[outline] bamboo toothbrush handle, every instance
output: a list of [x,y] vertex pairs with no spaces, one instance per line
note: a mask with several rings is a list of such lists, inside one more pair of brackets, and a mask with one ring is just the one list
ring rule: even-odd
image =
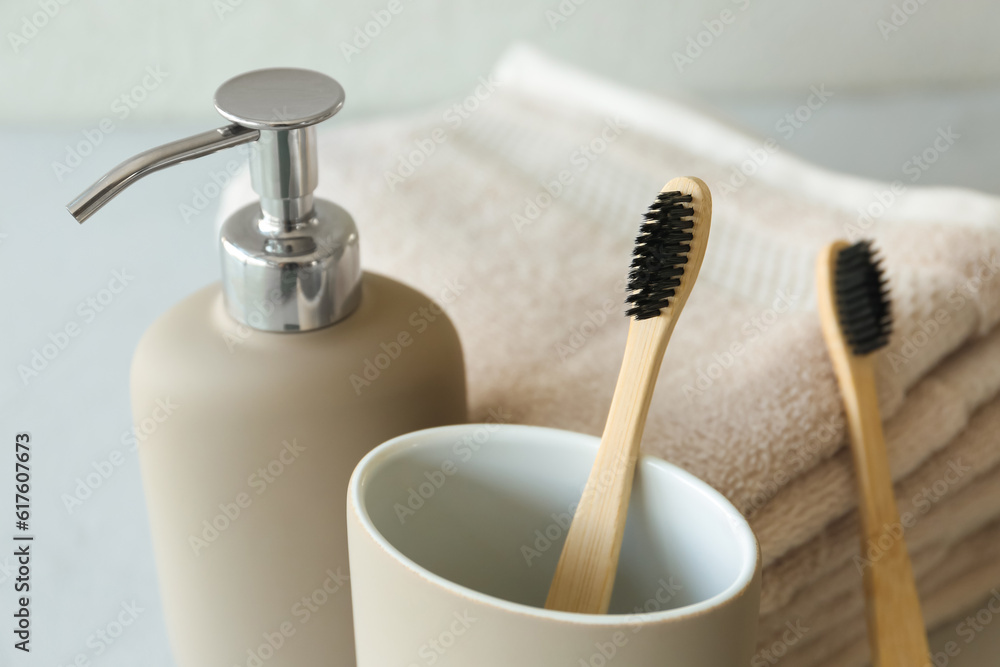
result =
[[642,320],[631,319],[623,361],[597,457],[569,530],[545,606],[549,609],[598,614],[607,613],[612,594],[640,442],[664,351],[677,318],[666,308],[661,316]]
[[862,528],[862,560],[870,642],[874,664],[878,667],[918,667],[927,663],[929,651],[920,605],[898,511],[893,492],[892,480],[877,401],[873,357],[851,357],[841,382],[851,440],[857,482],[860,494],[859,510]]
[[[836,269],[838,257],[850,247],[843,240],[831,244],[820,254],[817,264],[817,299],[822,329],[844,404],[859,495],[859,509],[863,574],[869,638],[873,662],[876,667],[921,667],[928,664],[929,650],[919,601],[894,495],[892,478],[882,428],[875,381],[875,356],[870,353],[857,357],[845,337],[838,308]],[[844,283],[845,298],[855,298],[865,283]],[[855,302],[848,318],[858,317],[858,311],[875,317],[877,312],[869,302],[861,310]],[[881,333],[882,320],[866,324],[874,327],[876,335]],[[870,335],[872,331],[855,329],[852,335]],[[880,279],[877,272],[864,280]],[[870,253],[865,261],[871,262]],[[879,299],[887,298],[883,292]]]
[[629,323],[628,339],[609,414],[595,461],[572,521],[546,601],[546,608],[579,613],[604,614],[609,610],[631,494],[635,465],[652,395],[667,343],[696,279],[704,257],[711,222],[712,200],[708,187],[700,179],[681,177],[668,182],[646,214],[637,239],[628,285]]

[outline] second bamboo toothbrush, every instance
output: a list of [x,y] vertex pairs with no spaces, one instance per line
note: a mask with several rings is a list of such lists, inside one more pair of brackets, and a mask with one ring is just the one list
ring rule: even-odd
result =
[[676,178],[667,183],[647,214],[636,243],[628,287],[630,325],[624,357],[598,453],[568,533],[545,606],[549,609],[596,614],[607,613],[613,590],[639,447],[655,383],[669,338],[698,275],[706,247],[711,220],[712,200],[706,184],[697,178]]
[[[885,279],[869,242],[862,241],[850,246],[844,242],[832,243],[820,254],[817,264],[817,296],[822,329],[843,399],[860,497],[859,512],[862,529],[862,552],[870,542],[881,544],[887,526],[900,526],[900,518],[895,501],[892,478],[882,430],[875,380],[875,351],[886,345],[891,328],[890,304]],[[916,667],[927,664],[929,652],[921,610],[905,540],[893,537],[891,546],[866,567],[863,573],[870,647],[874,666],[879,667]]]

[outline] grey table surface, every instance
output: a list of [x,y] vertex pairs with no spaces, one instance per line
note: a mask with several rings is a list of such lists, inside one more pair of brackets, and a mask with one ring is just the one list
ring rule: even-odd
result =
[[[85,139],[80,129],[42,130],[0,128],[0,185],[4,214],[0,221],[0,263],[3,267],[0,311],[5,315],[0,358],[0,434],[11,443],[15,432],[30,431],[34,444],[31,534],[36,536],[32,574],[33,642],[30,656],[13,651],[9,637],[13,599],[12,549],[0,546],[0,611],[1,625],[0,664],[41,666],[166,667],[172,665],[161,613],[137,460],[126,439],[131,426],[127,392],[130,355],[141,333],[172,304],[218,276],[214,218],[217,200],[187,221],[180,211],[230,158],[220,154],[158,174],[133,187],[85,226],[75,224],[62,207],[79,191],[120,159],[146,148],[206,128],[177,126],[148,129],[122,123],[67,173],[56,173],[52,163],[65,161],[67,148]],[[810,94],[752,100],[710,99],[717,114],[762,135],[781,137],[782,147],[824,166],[884,180],[900,178],[903,164],[932,141],[939,128],[952,127],[961,137],[922,177],[920,185],[964,185],[1000,195],[1000,137],[993,120],[1000,115],[1000,89],[928,95],[850,97],[836,93],[786,140],[776,125]],[[955,640],[961,652],[943,663],[960,667],[996,666],[1000,652],[1000,621],[987,627],[970,644],[957,635],[958,618],[934,634],[936,647]],[[80,329],[37,375],[23,376],[18,369],[70,323]],[[116,273],[124,274],[128,285],[108,303],[88,306]],[[103,468],[116,451],[122,460],[88,493],[77,487],[88,474]],[[106,632],[124,605],[133,605],[135,620],[116,638]],[[0,545],[11,544],[14,518],[0,530]],[[0,485],[13,484],[5,474]]]

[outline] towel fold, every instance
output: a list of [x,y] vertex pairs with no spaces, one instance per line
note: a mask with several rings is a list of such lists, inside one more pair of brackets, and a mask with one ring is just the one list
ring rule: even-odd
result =
[[[931,627],[943,626],[950,621],[951,630],[946,641],[954,641],[960,649],[977,637],[976,625],[965,620],[970,606],[988,595],[1000,601],[997,585],[1000,580],[1000,522],[994,522],[948,549],[938,549],[932,559],[925,557],[913,560],[918,571],[919,588],[925,621]],[[788,648],[781,662],[790,667],[860,667],[869,663],[870,657],[862,592],[855,587],[845,586],[843,595],[828,602],[827,613],[818,614],[802,626],[809,628],[800,642]],[[782,651],[773,636],[767,639],[760,638],[756,664],[767,664],[767,652]],[[985,608],[993,616],[998,602],[986,602]],[[928,567],[936,567],[933,578],[926,573]],[[971,610],[971,616],[976,616],[980,610]]]
[[[1000,544],[1000,453],[995,437],[1000,428],[1000,398],[978,412],[962,434],[897,486],[900,513],[907,519],[906,538],[922,600],[932,599],[952,579],[982,570],[987,573],[995,571],[980,557],[998,550],[985,551],[975,545],[986,531]],[[830,644],[830,637],[863,636],[865,631],[861,582],[862,571],[881,554],[878,544],[860,548],[858,518],[851,512],[826,527],[820,535],[766,570],[759,640],[765,649],[781,642],[784,626],[790,620],[830,632],[815,633],[797,643],[799,651],[814,641]],[[933,625],[948,619],[1000,582],[987,580],[984,586],[968,592],[972,597],[952,595],[935,606],[924,605],[925,618]],[[861,652],[857,662],[847,662],[835,651],[836,665],[863,665],[868,654]],[[896,527],[886,530],[887,539],[896,539]]]
[[[949,474],[950,451],[957,445],[955,439],[968,424],[971,413],[1000,393],[1000,330],[968,345],[934,369],[909,392],[906,401],[885,426],[886,444],[889,452],[894,480],[909,475],[929,457],[944,448],[945,460],[932,463],[931,473]],[[816,533],[815,527],[824,525],[848,512],[857,505],[850,452],[844,448],[825,463],[802,475],[784,489],[779,502],[769,503],[751,519],[761,544],[766,545],[765,566],[769,566],[793,547],[803,544]],[[1000,458],[1000,443],[986,442],[988,455]],[[764,595],[781,595],[782,589],[767,588]],[[907,491],[897,489],[901,508]],[[993,465],[991,460],[983,465]]]
[[[443,303],[459,329],[466,355],[472,416],[482,418],[499,407],[516,421],[600,434],[609,405],[628,328],[623,313],[624,279],[639,219],[665,181],[677,175],[700,175],[715,193],[713,227],[704,266],[667,351],[646,428],[643,449],[684,467],[719,489],[749,517],[760,539],[765,565],[760,647],[766,651],[791,615],[810,616],[811,629],[783,658],[790,665],[863,664],[861,581],[852,558],[858,552],[856,498],[839,393],[821,336],[814,304],[814,264],[817,251],[834,238],[874,237],[884,256],[892,292],[895,334],[878,361],[879,395],[901,508],[921,514],[908,534],[930,623],[940,623],[1000,582],[993,563],[976,561],[944,578],[944,558],[999,535],[1000,500],[984,480],[995,480],[1000,448],[987,434],[1000,424],[1000,333],[991,333],[1000,318],[1000,200],[962,189],[897,187],[825,171],[785,153],[775,139],[747,136],[687,106],[614,86],[519,47],[510,51],[476,93],[455,106],[418,116],[342,127],[320,137],[321,180],[318,195],[344,205],[358,220],[365,267],[408,281]],[[926,511],[915,496],[955,471],[955,460],[963,472]],[[223,217],[251,198],[248,178],[237,179],[223,198]]]

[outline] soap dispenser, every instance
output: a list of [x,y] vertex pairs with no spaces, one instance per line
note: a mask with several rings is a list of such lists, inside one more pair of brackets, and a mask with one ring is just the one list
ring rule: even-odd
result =
[[137,179],[155,170],[247,143],[252,183],[259,200],[229,216],[220,230],[221,280],[187,297],[156,320],[140,339],[131,367],[131,400],[135,424],[145,424],[136,437],[167,628],[178,667],[345,667],[355,665],[346,534],[346,489],[355,464],[373,447],[404,432],[466,421],[466,388],[462,353],[456,330],[439,306],[422,293],[390,278],[360,270],[358,232],[350,214],[338,205],[313,196],[318,177],[315,125],[335,114],[345,102],[342,86],[325,75],[301,69],[267,69],[236,76],[217,89],[214,106],[231,125],[158,147],[123,162],[67,207],[80,223]]

